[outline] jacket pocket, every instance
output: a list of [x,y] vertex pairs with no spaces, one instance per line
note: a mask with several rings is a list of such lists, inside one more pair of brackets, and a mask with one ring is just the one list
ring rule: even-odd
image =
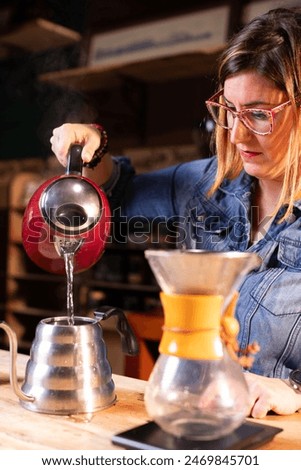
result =
[[264,272],[261,281],[256,286],[251,293],[252,298],[261,306],[273,315],[277,316],[292,315],[300,314],[301,310],[301,275],[300,271],[290,270],[284,267],[280,267],[278,268],[271,268]]
[[[299,238],[294,239],[283,236],[282,235],[279,239],[278,259],[280,263],[288,267],[297,271],[301,271],[301,239]],[[298,233],[298,234],[300,238],[300,233]],[[300,283],[301,281],[301,275],[300,277]]]
[[[248,221],[244,220],[241,216],[232,216],[210,201],[205,199],[201,201],[194,197],[187,208],[186,216],[190,222],[191,228],[192,236],[203,249],[224,250],[239,250],[245,247],[247,241]],[[243,242],[244,247],[240,247]]]

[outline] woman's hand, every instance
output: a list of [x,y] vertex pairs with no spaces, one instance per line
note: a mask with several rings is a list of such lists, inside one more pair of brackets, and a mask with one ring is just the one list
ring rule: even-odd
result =
[[66,123],[61,126],[53,130],[53,134],[50,140],[52,149],[58,160],[63,166],[67,166],[67,158],[70,146],[77,143],[83,145],[82,156],[83,162],[90,162],[92,159],[96,150],[100,147],[101,142],[101,138],[99,130],[87,124],[72,124]]
[[287,415],[292,414],[301,409],[301,394],[296,393],[289,385],[288,381],[276,378],[270,378],[250,373],[246,373],[245,376],[249,389],[250,399],[251,407],[250,405],[249,415],[255,418],[264,418],[270,410],[280,415]]

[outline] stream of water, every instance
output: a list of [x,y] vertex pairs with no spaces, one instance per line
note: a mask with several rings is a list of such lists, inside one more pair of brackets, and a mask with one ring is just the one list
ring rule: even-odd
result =
[[67,308],[68,324],[70,325],[74,325],[74,294],[73,290],[74,284],[73,278],[74,280],[74,253],[70,253],[66,252],[65,254],[64,252],[64,258],[67,281]]

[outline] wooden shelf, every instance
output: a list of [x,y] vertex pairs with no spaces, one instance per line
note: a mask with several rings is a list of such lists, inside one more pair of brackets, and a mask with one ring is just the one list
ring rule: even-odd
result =
[[45,73],[39,76],[40,81],[54,84],[63,87],[67,87],[79,89],[85,91],[90,91],[120,86],[126,79],[131,80],[137,80],[146,83],[159,83],[179,79],[190,78],[198,76],[214,74],[216,67],[217,59],[221,51],[220,50],[213,53],[207,54],[199,52],[184,54],[137,62],[107,66],[103,65],[95,66],[90,66]]
[[62,26],[41,18],[37,18],[22,25],[7,34],[0,36],[0,43],[2,46],[15,47],[28,51],[36,53],[36,52],[40,52],[50,49],[71,45],[80,41],[82,36],[77,32]]
[[[66,283],[66,277],[58,275],[53,275],[45,273],[37,274],[24,272],[24,274],[8,274],[7,277],[8,279],[13,280],[20,281],[37,282],[41,281],[51,283],[55,283],[62,282]],[[76,277],[74,280],[74,284],[76,284]]]
[[59,310],[43,308],[35,307],[28,306],[23,300],[16,300],[11,300],[7,303],[6,307],[8,311],[13,312],[20,315],[27,315],[36,317],[40,320],[42,316],[41,314],[43,310],[43,317],[61,316],[65,316],[66,312]]
[[85,281],[85,285],[89,287],[95,287],[104,289],[109,290],[115,290],[122,291],[126,292],[131,291],[135,293],[141,292],[144,293],[159,293],[160,290],[158,286],[154,285],[137,284],[133,284],[117,282],[108,281],[94,280]]

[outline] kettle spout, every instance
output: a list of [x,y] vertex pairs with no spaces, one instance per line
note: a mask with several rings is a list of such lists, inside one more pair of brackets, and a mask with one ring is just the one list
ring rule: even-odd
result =
[[81,246],[84,240],[82,238],[76,239],[69,239],[61,238],[57,236],[54,236],[55,246],[56,250],[59,255],[59,256],[63,257],[66,255],[74,255],[78,250]]
[[24,401],[29,401],[34,402],[34,397],[28,395],[23,392],[20,387],[18,383],[16,369],[17,347],[17,338],[15,332],[10,328],[6,322],[0,320],[0,328],[4,330],[8,336],[9,340],[10,360],[10,382],[13,389],[18,398]]

